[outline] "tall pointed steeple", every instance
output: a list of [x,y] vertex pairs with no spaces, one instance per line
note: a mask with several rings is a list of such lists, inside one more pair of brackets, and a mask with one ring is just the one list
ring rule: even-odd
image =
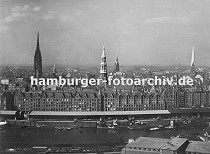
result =
[[52,73],[56,74],[57,73],[55,63],[53,67]]
[[34,60],[34,66],[35,76],[36,78],[40,78],[42,75],[42,59],[39,43],[39,33],[38,31],[37,37],[37,41],[35,53]]
[[57,74],[56,76],[57,72],[56,68],[55,63],[52,70],[52,73],[51,73],[54,78],[57,78]]
[[103,49],[101,58],[106,58],[105,49],[104,45],[103,44]]
[[192,53],[191,62],[190,73],[192,77],[195,76],[196,72],[196,68],[195,59],[195,51],[194,44],[192,48]]
[[118,72],[120,71],[119,66],[118,55],[116,53],[115,66],[115,70],[113,71]]
[[195,51],[194,46],[193,44],[192,51],[191,64],[191,66],[195,66]]

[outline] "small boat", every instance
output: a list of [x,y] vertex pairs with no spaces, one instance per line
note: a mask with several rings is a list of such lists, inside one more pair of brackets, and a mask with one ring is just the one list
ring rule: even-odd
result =
[[6,149],[6,151],[11,152],[16,152],[16,150],[11,148],[10,149]]
[[175,130],[175,127],[171,126],[166,126],[165,129],[171,130]]
[[0,126],[3,126],[7,124],[7,122],[5,121],[1,121],[0,124]]
[[112,126],[108,126],[109,129],[114,129],[116,127]]
[[55,128],[56,130],[61,129],[63,128],[55,126]]
[[162,129],[166,128],[162,125],[158,125],[158,128]]
[[153,127],[155,128],[151,128],[148,130],[153,131],[161,129],[158,127]]
[[71,127],[67,127],[66,130],[70,130],[74,128]]
[[41,128],[41,126],[40,125],[36,125],[37,128]]

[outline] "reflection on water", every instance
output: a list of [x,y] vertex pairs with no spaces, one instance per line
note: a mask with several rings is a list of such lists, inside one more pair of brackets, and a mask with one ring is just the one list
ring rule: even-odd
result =
[[23,128],[18,128],[11,126],[0,131],[0,143],[1,149],[23,147],[41,146],[70,145],[95,145],[99,144],[116,145],[125,144],[130,139],[135,139],[141,136],[155,137],[164,138],[170,138],[174,136],[180,135],[182,137],[187,138],[190,140],[197,140],[198,133],[202,131],[203,127],[199,127],[180,130],[175,131],[173,130],[146,131],[140,130],[119,129],[109,130],[102,130],[95,128],[76,128],[69,130],[61,130],[53,128],[45,127],[39,128],[35,127]]

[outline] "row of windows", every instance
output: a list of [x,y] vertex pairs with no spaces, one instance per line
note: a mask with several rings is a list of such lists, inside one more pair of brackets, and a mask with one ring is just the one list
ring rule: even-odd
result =
[[[57,107],[62,106],[94,106],[100,103],[96,102],[15,102],[15,106],[22,105],[20,106],[40,105],[45,106],[43,105],[59,106]],[[114,106],[119,107],[117,106],[122,107],[148,107],[152,108],[161,107],[165,105],[161,103],[153,104],[122,104],[111,102],[107,102],[103,104],[105,105],[103,106],[112,106],[110,107]]]
[[159,149],[145,148],[133,147],[129,147],[129,149],[132,149],[144,151],[155,151],[159,152],[161,150]]
[[43,107],[45,108],[41,107],[23,107],[23,106],[19,109],[26,111],[28,111],[32,109],[34,111],[98,111],[97,107],[93,108],[93,107],[86,108],[78,107],[67,108],[63,108],[59,107],[61,108],[55,107]]
[[[21,104],[16,106],[20,107],[22,109],[27,111],[31,109],[38,111],[97,111],[99,110],[99,106],[97,104],[93,104],[89,106],[77,105],[70,106],[56,105],[29,105]],[[126,107],[108,106],[104,106],[104,111],[132,111],[149,110],[155,110],[164,109],[164,106],[160,106],[144,107]]]
[[[73,100],[92,100],[101,99],[99,98],[57,98],[59,97],[51,98],[40,98],[40,97],[38,98],[34,97],[30,98],[20,97],[15,97],[15,99],[22,100],[60,100],[64,101]],[[120,100],[135,101],[139,102],[145,100],[155,100],[153,101],[158,100],[163,100],[163,98],[161,97],[153,98],[155,97],[142,97],[141,99],[137,99],[133,98],[135,99],[123,98],[125,99],[121,98],[105,98],[103,99],[109,101]]]
[[192,152],[186,152],[186,154],[206,154],[204,153]]
[[39,100],[44,101],[87,101],[85,100],[92,101],[96,101],[99,99],[27,99],[23,98],[25,99],[21,98],[16,98],[17,101],[20,101],[18,100],[23,101],[41,101]]

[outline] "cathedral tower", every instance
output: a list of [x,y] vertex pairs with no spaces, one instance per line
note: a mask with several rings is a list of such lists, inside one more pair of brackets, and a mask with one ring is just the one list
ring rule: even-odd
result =
[[42,75],[42,58],[40,49],[39,44],[39,33],[38,31],[37,38],[37,43],[35,52],[34,61],[34,66],[35,76],[36,78],[40,78]]

